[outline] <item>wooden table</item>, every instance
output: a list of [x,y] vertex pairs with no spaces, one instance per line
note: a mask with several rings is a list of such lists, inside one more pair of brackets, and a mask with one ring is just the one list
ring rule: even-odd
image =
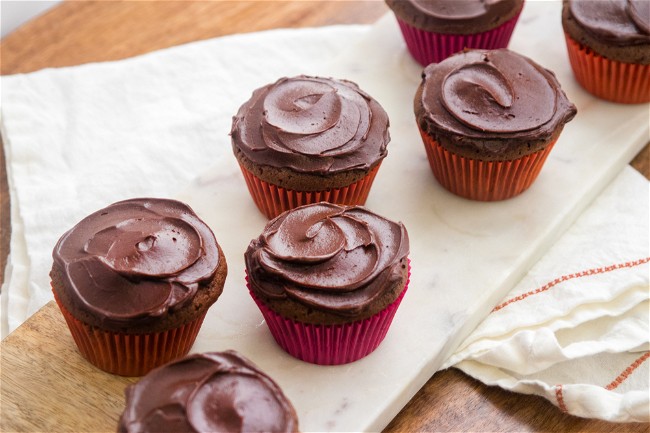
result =
[[[152,2],[72,1],[63,3],[4,38],[0,43],[1,71],[3,75],[32,71],[47,67],[69,66],[95,61],[115,60],[187,42],[235,33],[256,31],[279,27],[303,27],[355,23],[372,23],[389,10],[382,1],[345,1],[341,2],[271,1]],[[455,369],[448,369],[435,374],[386,428],[386,432],[440,431],[549,431],[565,432],[586,431],[619,432],[649,432],[650,424],[617,424],[578,418],[565,414],[543,398],[511,393],[496,387],[488,387]],[[3,277],[10,235],[9,200],[3,150],[0,155],[0,281]],[[650,179],[650,153],[647,145],[631,164]],[[57,310],[49,309],[46,314],[58,314]]]

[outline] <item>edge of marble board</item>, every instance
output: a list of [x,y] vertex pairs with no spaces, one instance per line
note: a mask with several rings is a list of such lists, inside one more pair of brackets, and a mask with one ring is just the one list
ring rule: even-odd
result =
[[475,309],[467,312],[461,325],[450,334],[441,351],[428,361],[410,383],[406,384],[395,400],[386,405],[374,421],[357,430],[362,431],[382,431],[387,425],[439,369],[444,361],[480,323],[490,312],[495,305],[524,277],[529,270],[550,248],[566,231],[616,176],[633,158],[643,147],[647,142],[647,133],[640,133],[634,140],[635,144],[617,156],[616,161],[583,189],[583,193],[573,205],[564,209],[564,213],[558,214],[554,221],[550,221],[545,234],[539,237],[536,245],[529,249],[529,254],[520,256],[520,260],[503,280],[499,289],[491,292],[482,301],[471,304]]
[[[590,178],[591,182],[586,182],[581,185],[580,198],[571,205],[563,208],[563,212],[556,215],[554,220],[550,221],[546,232],[537,238],[537,243],[529,246],[527,251],[512,267],[504,278],[499,289],[486,293],[484,299],[473,302],[464,316],[456,322],[456,326],[448,335],[448,339],[439,351],[431,351],[433,356],[428,357],[416,373],[407,381],[396,386],[394,395],[387,395],[371,409],[372,414],[367,413],[357,425],[345,425],[346,429],[357,431],[378,431],[384,428],[390,421],[438,369],[444,360],[485,316],[491,309],[521,278],[528,270],[563,233],[630,159],[643,144],[643,133],[639,133],[635,141],[637,145],[628,147],[625,151],[620,152],[614,162],[597,177]],[[263,343],[271,356],[278,356],[278,349],[267,332]],[[242,270],[235,265],[232,269],[234,279],[240,279]],[[285,356],[281,355],[282,360],[272,361],[274,366],[273,370],[286,361]],[[516,206],[516,200],[521,201],[526,198],[516,198],[507,206]],[[246,195],[241,200],[251,200]],[[259,338],[252,344],[260,344]],[[463,199],[456,199],[463,205]],[[441,190],[441,194],[449,194]],[[251,239],[259,233],[251,235]],[[456,200],[453,196],[448,199]],[[185,200],[191,202],[195,200]]]
[[[442,363],[471,332],[491,310],[523,277],[526,273],[561,236],[615,177],[634,157],[650,139],[650,126],[634,128],[632,134],[626,137],[626,146],[613,148],[606,161],[600,160],[602,171],[594,173],[590,166],[582,166],[582,178],[586,180],[582,185],[570,185],[580,191],[575,202],[571,205],[563,208],[563,213],[557,214],[555,219],[549,223],[545,234],[539,236],[537,244],[513,266],[498,290],[494,290],[485,297],[483,301],[472,304],[476,308],[465,316],[465,320],[450,336],[439,353],[426,363],[420,371],[393,400],[386,404],[374,421],[359,429],[363,431],[381,431],[439,368]],[[566,68],[555,71],[562,83],[564,89],[574,102],[588,110],[596,104],[610,105],[584,92],[575,81],[568,66],[568,58],[561,61],[567,61]],[[390,26],[397,27],[394,23],[394,18],[389,13],[379,20],[371,31],[376,33],[365,38],[358,44],[376,44]],[[601,144],[622,136],[619,132],[626,132],[626,126],[637,122],[636,115],[633,120],[600,137]],[[546,164],[562,164],[564,157],[561,148],[551,153]],[[344,57],[339,61],[354,64],[358,59]],[[508,200],[512,202],[525,200],[527,196],[524,195]],[[560,6],[540,3],[532,8]],[[390,44],[390,40],[385,40],[379,46]],[[541,13],[550,13],[553,9],[544,9]],[[567,130],[571,131],[572,125],[568,123]],[[610,106],[621,108],[618,103]],[[539,188],[533,183],[532,190]],[[527,12],[531,13],[529,2]],[[522,18],[526,21],[526,16],[522,14]],[[564,140],[568,138],[565,133]]]

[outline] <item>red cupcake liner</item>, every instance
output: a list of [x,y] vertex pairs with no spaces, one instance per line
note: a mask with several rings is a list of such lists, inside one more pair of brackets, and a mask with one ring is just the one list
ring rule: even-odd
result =
[[64,317],[73,338],[81,354],[89,363],[106,372],[122,376],[142,376],[154,368],[186,355],[194,343],[203,322],[206,313],[185,325],[162,332],[147,334],[124,334],[105,331],[86,324],[75,318],[61,303],[55,293],[54,297]]
[[465,198],[481,201],[495,201],[507,199],[516,196],[530,187],[537,177],[554,145],[556,140],[549,144],[546,148],[518,159],[506,161],[482,161],[464,157],[451,152],[443,147],[426,133],[420,130],[430,166],[435,177],[442,186],[451,192]]
[[309,204],[317,203],[323,201],[341,205],[364,205],[375,177],[380,166],[381,161],[364,177],[358,181],[343,187],[320,191],[297,191],[280,187],[262,180],[254,175],[240,164],[241,170],[244,176],[250,194],[258,208],[267,218],[271,219],[290,209]]
[[627,63],[611,60],[600,55],[575,40],[565,32],[565,37],[570,63],[577,81],[586,91],[599,98],[613,102],[629,104],[644,103],[650,102],[650,65],[644,65]]
[[454,54],[466,48],[475,49],[491,49],[506,48],[509,42],[516,24],[521,13],[521,10],[517,15],[493,29],[483,32],[465,35],[459,34],[448,34],[431,32],[416,28],[396,17],[408,49],[411,54],[423,67],[431,63],[437,63]]
[[396,300],[381,311],[366,319],[345,324],[331,325],[321,325],[298,322],[283,317],[272,310],[250,290],[247,276],[246,279],[250,294],[260,310],[272,335],[279,346],[292,356],[303,361],[320,365],[338,365],[354,362],[372,353],[384,339],[400,304],[408,288],[410,280],[410,259],[408,276],[403,290]]

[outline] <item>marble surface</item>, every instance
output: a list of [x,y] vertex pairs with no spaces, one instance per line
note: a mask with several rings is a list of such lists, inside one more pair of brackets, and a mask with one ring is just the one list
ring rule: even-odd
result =
[[420,68],[409,58],[392,15],[384,17],[359,42],[324,69],[323,73],[356,81],[385,107],[392,121],[389,154],[380,170],[366,205],[378,213],[405,223],[411,237],[412,274],[410,288],[383,343],[373,354],[355,363],[332,367],[314,366],[289,357],[276,345],[252,300],[247,295],[244,278],[243,254],[250,239],[257,236],[266,221],[252,203],[234,158],[223,158],[177,197],[189,203],[212,227],[228,258],[229,275],[223,295],[210,311],[193,351],[236,349],[249,356],[279,382],[297,408],[303,431],[380,431],[483,318],[641,148],[648,139],[648,105],[625,106],[607,103],[589,96],[575,83],[569,66],[559,19],[560,2],[528,2],[509,46],[555,72],[568,96],[578,107],[578,116],[566,127],[535,184],[521,196],[503,202],[485,203],[468,201],[448,193],[437,184],[430,171],[412,114],[412,98],[419,81]]

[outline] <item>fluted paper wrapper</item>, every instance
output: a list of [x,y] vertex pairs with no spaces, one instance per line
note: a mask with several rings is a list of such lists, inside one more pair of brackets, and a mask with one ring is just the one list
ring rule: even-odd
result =
[[205,313],[185,325],[165,331],[151,334],[123,334],[102,330],[84,323],[74,317],[61,303],[55,293],[54,297],[64,317],[73,338],[82,356],[93,365],[106,372],[122,376],[140,376],[144,375],[154,368],[186,355],[194,343],[205,317]]
[[381,162],[369,171],[367,175],[358,181],[343,187],[320,191],[301,191],[286,189],[262,180],[254,175],[240,164],[241,169],[251,196],[258,208],[267,218],[271,219],[290,209],[309,204],[317,203],[323,201],[341,205],[364,205],[367,199],[373,182],[381,163]]
[[308,324],[288,319],[278,314],[272,310],[251,291],[246,277],[249,293],[262,313],[270,331],[278,345],[289,354],[296,358],[310,363],[322,365],[338,365],[354,362],[372,353],[384,339],[400,304],[408,288],[410,277],[410,260],[409,262],[409,274],[403,290],[395,301],[378,313],[366,319],[345,324],[329,325]]
[[599,98],[613,102],[631,104],[650,102],[650,65],[644,65],[620,62],[608,59],[596,53],[573,39],[565,32],[565,37],[570,63],[576,79],[581,86],[590,93]]
[[435,177],[444,188],[459,196],[478,201],[497,201],[507,199],[520,194],[530,187],[538,176],[556,141],[550,143],[547,147],[539,151],[514,160],[500,161],[482,161],[461,156],[447,150],[426,133],[420,130],[429,163]]
[[448,34],[426,31],[412,26],[396,17],[408,49],[414,59],[424,66],[433,63],[437,63],[454,54],[466,48],[475,49],[495,49],[507,47],[520,14],[519,13],[496,28],[484,32],[469,34]]

